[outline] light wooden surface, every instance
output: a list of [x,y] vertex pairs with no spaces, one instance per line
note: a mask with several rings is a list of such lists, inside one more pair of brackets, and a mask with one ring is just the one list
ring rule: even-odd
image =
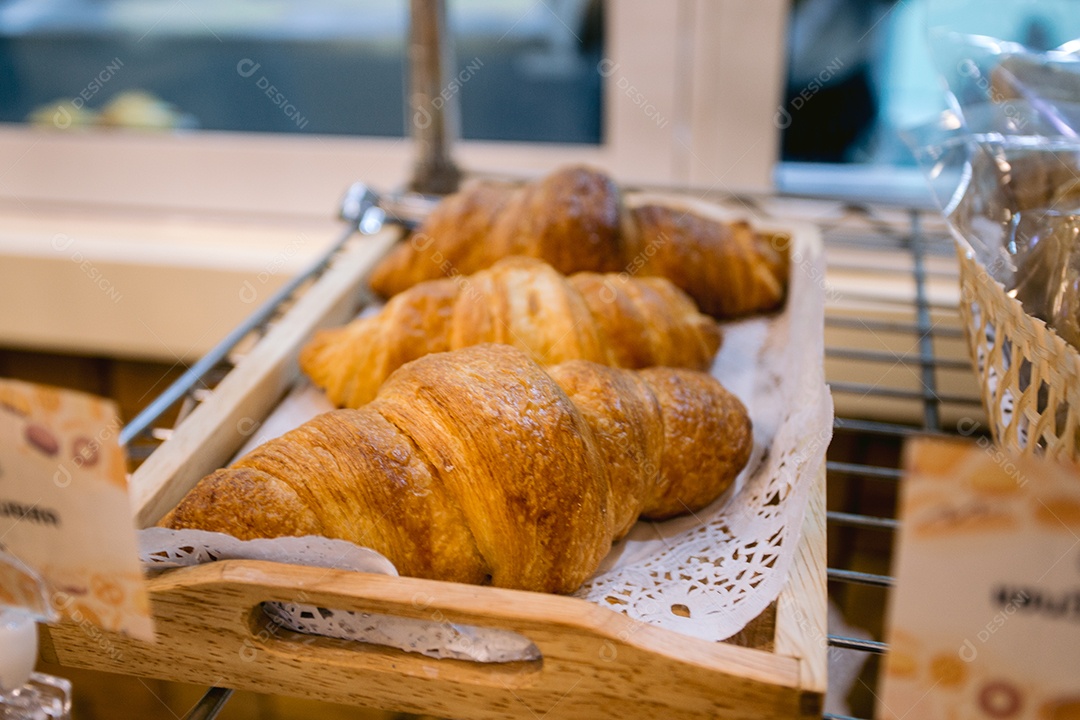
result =
[[195,217],[178,213],[103,212],[100,208],[34,204],[0,204],[0,306],[9,311],[0,314],[0,346],[179,363],[197,360],[287,280],[321,252],[340,234],[342,225],[332,218],[336,194],[326,198],[325,219],[303,220],[263,217]]
[[689,131],[678,147],[686,168],[680,168],[678,177],[685,177],[688,186],[724,190],[735,188],[764,190],[772,187],[773,169],[780,156],[780,129],[772,122],[777,109],[783,105],[786,77],[786,30],[790,3],[786,0],[687,0],[683,14],[688,18],[680,37],[693,56],[684,66],[692,84],[687,123]]
[[301,347],[316,329],[327,325],[344,323],[355,311],[366,275],[374,263],[399,236],[400,230],[388,228],[377,236],[353,238],[331,267],[270,330],[263,339],[192,413],[131,477],[129,487],[137,524],[141,527],[152,525],[178,502],[205,475],[224,464],[265,417],[295,380],[299,372],[297,357]]
[[800,687],[808,691],[824,694],[827,688],[828,666],[827,617],[825,487],[825,472],[823,467],[810,494],[802,529],[802,535],[794,563],[788,577],[787,586],[778,598],[776,616],[775,653],[799,659]]
[[[110,634],[102,642],[71,624],[49,628],[45,652],[59,663],[150,677],[161,677],[449,717],[506,718],[550,714],[552,718],[593,718],[601,706],[610,717],[731,718],[810,717],[820,710],[821,691],[801,686],[802,666],[795,658],[737,646],[700,641],[637,622],[583,600],[553,595],[250,561],[227,561],[166,572],[149,582],[159,639],[156,646]],[[540,661],[491,665],[433,659],[379,647],[293,634],[268,624],[254,609],[261,601],[296,601],[299,596],[306,602],[337,609],[385,613],[414,618],[504,628],[529,637],[544,655]],[[777,637],[800,633],[799,627],[784,630]]]
[[[881,396],[893,390],[922,393],[928,389],[919,367],[920,334],[912,329],[917,323],[912,257],[906,250],[889,251],[836,246],[827,248],[828,263],[826,316],[833,321],[846,321],[847,325],[826,324],[824,345],[834,353],[853,350],[880,354],[885,360],[870,360],[836,354],[825,357],[826,375],[875,390],[869,394],[833,393],[837,416],[919,424],[924,423],[924,405],[921,399]],[[966,420],[981,420],[984,414],[979,403],[959,402],[954,398],[979,398],[979,388],[962,331],[958,266],[953,256],[930,255],[925,258],[927,298],[933,355],[942,364],[934,370],[934,392],[943,399],[940,403],[941,421],[946,426]],[[899,324],[905,328],[892,331],[874,325],[881,322]]]

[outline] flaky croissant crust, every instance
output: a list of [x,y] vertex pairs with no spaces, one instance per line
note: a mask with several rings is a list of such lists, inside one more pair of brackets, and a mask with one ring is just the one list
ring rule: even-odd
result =
[[203,479],[161,523],[168,527],[224,531],[242,539],[313,534],[344,539],[383,552],[404,575],[561,593],[572,592],[595,571],[614,539],[622,536],[639,516],[660,519],[699,509],[720,496],[747,462],[752,442],[750,421],[742,404],[707,373],[665,368],[628,371],[582,361],[565,362],[546,372],[521,351],[505,345],[480,345],[452,352],[432,354],[403,366],[384,384],[375,400],[362,408],[331,411],[254,450],[234,464]]
[[665,277],[689,295],[704,313],[725,318],[777,309],[785,299],[789,269],[789,238],[756,231],[744,222],[728,223],[700,215],[692,210],[654,203],[629,208],[616,185],[604,173],[584,167],[568,167],[535,182],[517,186],[476,183],[440,202],[415,234],[392,250],[374,271],[370,279],[372,289],[389,298],[422,281],[476,272],[511,254],[540,258],[565,275],[584,271]]
[[722,338],[717,322],[700,313],[689,298],[664,278],[630,278],[612,274],[581,273],[567,278],[539,260],[513,256],[471,276],[424,282],[394,297],[376,314],[359,318],[345,327],[319,331],[300,354],[301,369],[340,407],[359,407],[372,399],[382,382],[401,365],[430,353],[446,351],[488,342],[506,343],[528,352],[540,365],[550,365],[572,359],[582,359],[618,367],[637,368],[661,365],[706,370],[711,364]]

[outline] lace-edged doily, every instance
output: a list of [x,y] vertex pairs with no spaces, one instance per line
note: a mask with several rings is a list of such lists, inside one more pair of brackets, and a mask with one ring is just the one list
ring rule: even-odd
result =
[[[832,402],[822,376],[824,287],[819,283],[825,272],[820,256],[807,249],[795,249],[796,270],[788,310],[771,320],[753,320],[725,329],[725,345],[712,371],[748,405],[754,424],[755,450],[747,469],[739,479],[734,493],[695,515],[658,524],[639,523],[627,538],[612,550],[617,560],[576,592],[577,596],[616,610],[638,620],[708,640],[722,640],[734,635],[778,597],[794,557],[810,489],[822,467],[832,431]],[[761,323],[767,326],[749,365],[745,353]]]

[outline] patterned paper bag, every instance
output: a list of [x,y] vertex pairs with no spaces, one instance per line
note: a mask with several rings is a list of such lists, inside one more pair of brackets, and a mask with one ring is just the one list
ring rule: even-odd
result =
[[889,648],[878,717],[890,719],[1008,719],[1069,720],[1080,717],[1080,473],[1075,469],[1033,457],[1015,458],[984,439],[977,443],[920,439],[908,444],[896,565],[896,587],[891,595]]
[[111,402],[85,394],[0,379],[0,550],[9,560],[0,564],[0,605],[20,606],[44,618],[57,615],[96,633],[95,628],[124,632],[142,639],[153,640],[153,626],[138,555],[127,490],[125,460],[117,439],[119,429],[116,410]]

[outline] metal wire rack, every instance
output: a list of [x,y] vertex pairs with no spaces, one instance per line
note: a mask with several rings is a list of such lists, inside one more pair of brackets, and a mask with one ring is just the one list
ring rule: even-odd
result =
[[[837,407],[833,440],[827,459],[827,517],[829,560],[827,574],[830,600],[839,607],[847,622],[868,632],[857,634],[829,627],[830,673],[850,652],[859,654],[854,663],[864,666],[848,699],[858,718],[874,717],[882,656],[889,651],[884,638],[889,590],[895,582],[890,572],[893,537],[901,522],[896,519],[896,501],[902,474],[900,467],[903,441],[913,434],[954,434],[961,420],[982,421],[981,402],[967,356],[958,314],[958,275],[952,240],[937,217],[917,210],[894,211],[891,223],[877,222],[874,207],[847,208],[843,220],[823,225],[831,280],[846,273],[904,281],[907,292],[894,294],[883,288],[858,295],[859,312],[853,316],[837,305],[852,304],[855,298],[844,298],[825,311],[827,375]],[[853,720],[851,716],[827,713],[828,720]],[[850,379],[869,373],[869,383]],[[887,401],[891,408],[867,407]],[[847,259],[857,247],[858,262]]]
[[[884,642],[893,535],[897,528],[896,499],[902,472],[899,468],[903,439],[918,433],[942,434],[954,432],[960,420],[982,421],[978,389],[966,356],[958,310],[958,274],[951,240],[936,214],[912,209],[780,197],[758,198],[739,197],[718,199],[767,217],[810,220],[822,228],[828,260],[826,324],[826,375],[838,410],[827,462],[828,587],[830,600],[840,611],[846,625],[860,630],[832,630],[828,635],[830,667],[850,661],[853,652],[862,668],[848,699],[857,718],[873,717],[881,658],[889,649]],[[165,412],[179,403],[181,418],[204,398],[214,384],[331,262],[333,255],[354,235],[387,220],[411,225],[425,205],[389,205],[359,185],[352,187],[343,204],[344,234],[306,271],[291,281],[130,423],[120,436],[134,459],[145,457],[170,431],[152,427]],[[186,717],[213,720],[225,705],[232,691],[213,687]],[[828,720],[855,720],[854,716],[826,713]]]

